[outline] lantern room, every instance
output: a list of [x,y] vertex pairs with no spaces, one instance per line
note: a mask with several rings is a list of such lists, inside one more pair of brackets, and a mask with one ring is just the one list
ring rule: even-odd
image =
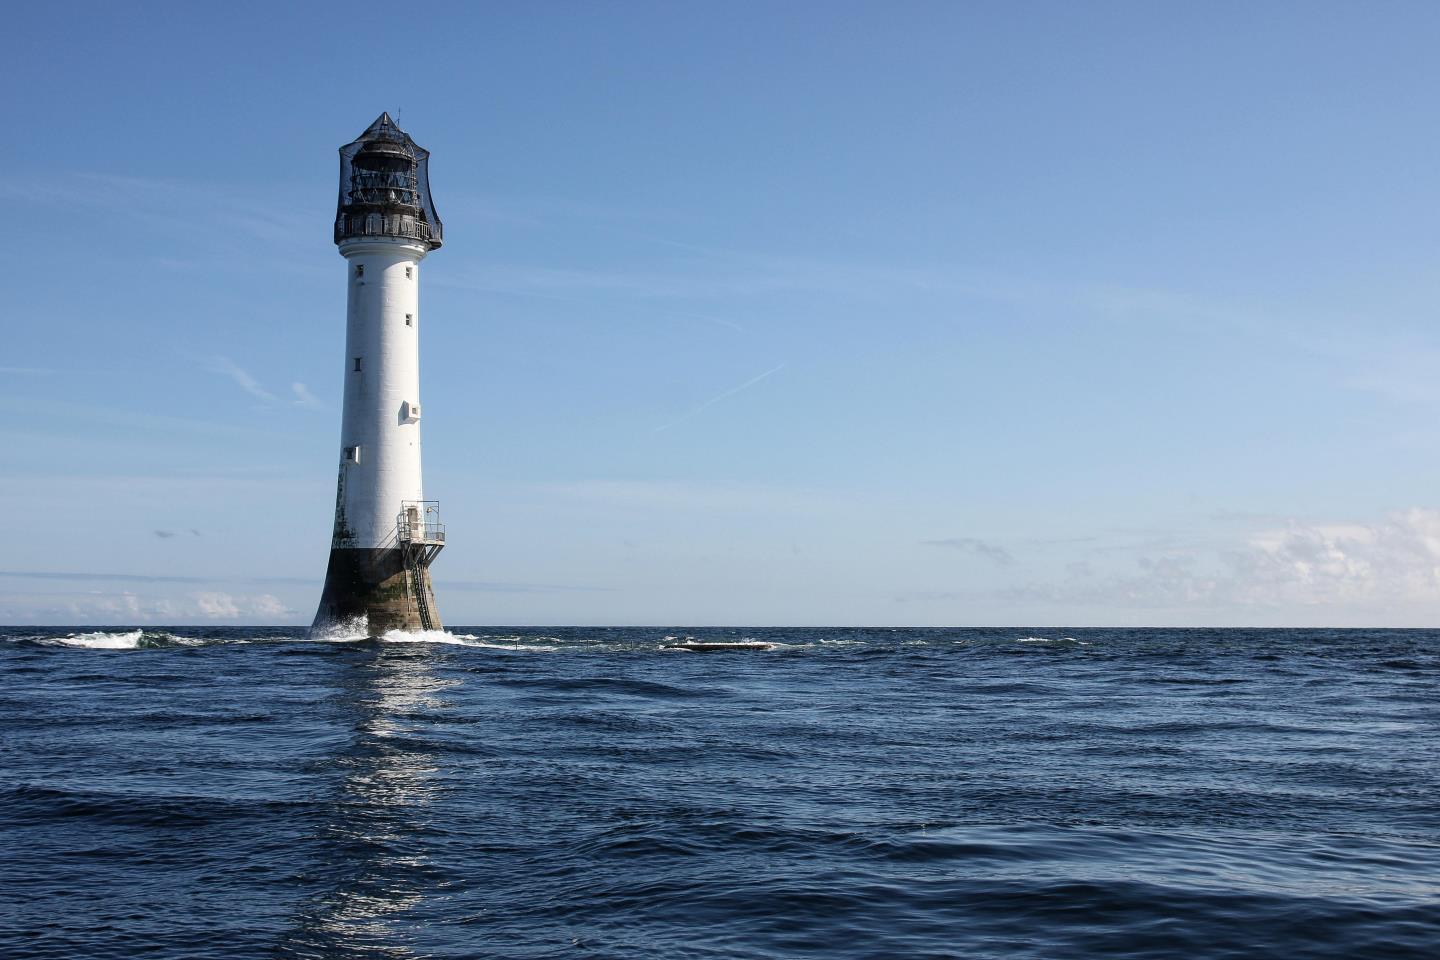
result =
[[443,225],[434,208],[428,181],[428,151],[418,145],[383,112],[358,139],[340,149],[340,184],[334,238],[336,243],[364,237],[391,237],[421,241],[433,250],[443,243]]

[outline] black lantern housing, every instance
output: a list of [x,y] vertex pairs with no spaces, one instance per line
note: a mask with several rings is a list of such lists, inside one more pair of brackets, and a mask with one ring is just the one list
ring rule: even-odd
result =
[[433,250],[443,244],[443,225],[436,212],[431,198],[428,176],[428,151],[418,145],[383,112],[358,139],[340,148],[340,172],[339,195],[334,237],[337,244],[349,239],[371,236],[387,236],[421,241]]

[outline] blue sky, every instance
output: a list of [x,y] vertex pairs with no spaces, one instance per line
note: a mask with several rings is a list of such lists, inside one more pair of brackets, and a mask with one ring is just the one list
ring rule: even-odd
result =
[[8,299],[1,366],[0,487],[5,501],[0,622],[309,622],[328,552],[343,359],[343,265],[330,240],[338,149],[386,109],[427,149],[447,244],[425,263],[426,493],[440,499],[452,542],[434,567],[442,612],[449,623],[861,624],[1433,624],[1440,613],[1440,242],[1440,138],[1435,121],[1440,9],[1428,4],[723,3],[35,6],[9,11],[2,196],[13,225],[0,240]]

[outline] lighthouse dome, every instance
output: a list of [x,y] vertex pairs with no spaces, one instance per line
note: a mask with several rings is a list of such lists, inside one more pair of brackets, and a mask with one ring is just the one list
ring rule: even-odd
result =
[[431,199],[428,180],[428,151],[418,145],[383,112],[358,139],[340,149],[341,168],[335,232],[335,243],[359,237],[384,236],[420,240],[434,250],[443,243],[443,227]]

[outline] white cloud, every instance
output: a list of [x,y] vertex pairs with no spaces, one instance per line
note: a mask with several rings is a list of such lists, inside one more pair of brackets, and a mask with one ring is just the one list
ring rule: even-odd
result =
[[209,618],[222,619],[237,618],[240,614],[240,609],[231,594],[216,592],[206,592],[192,595],[201,615]]
[[293,612],[276,597],[270,594],[262,594],[252,599],[249,610],[253,614],[259,616],[280,616]]
[[[264,386],[256,377],[227,357],[217,356],[211,360],[208,366],[211,371],[225,376],[247,393],[267,406],[281,403],[281,398]],[[291,402],[293,405],[311,408],[322,408],[323,404],[302,381],[294,381],[289,385],[294,398]]]
[[253,376],[226,357],[215,357],[210,368],[215,372],[228,376],[233,382],[255,398],[267,403],[277,403],[277,397],[262,386]]
[[1243,602],[1321,604],[1369,601],[1425,602],[1440,599],[1440,511],[1415,508],[1391,515],[1377,524],[1290,525],[1252,535],[1245,549],[1226,559],[1235,573],[1237,595]]
[[323,406],[320,400],[313,395],[305,383],[296,381],[291,384],[291,388],[296,398],[294,402],[296,405],[315,408]]
[[253,620],[282,622],[296,613],[273,594],[235,594],[219,591],[202,591],[174,597],[145,595],[126,590],[112,593],[92,590],[69,593],[20,593],[0,594],[0,622],[127,624],[184,624],[198,621]]
[[1296,521],[1255,531],[1227,548],[1216,551],[1182,550],[1138,558],[1139,574],[1100,576],[1091,568],[1072,569],[1069,579],[1059,583],[1034,584],[1005,591],[1006,599],[1092,607],[1170,609],[1303,611],[1320,609],[1372,611],[1440,604],[1440,510],[1411,508],[1372,523],[1309,523]]

